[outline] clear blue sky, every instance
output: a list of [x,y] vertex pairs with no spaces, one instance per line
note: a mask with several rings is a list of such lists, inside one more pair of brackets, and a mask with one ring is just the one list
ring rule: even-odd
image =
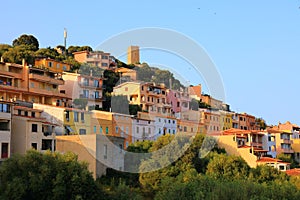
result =
[[[63,43],[63,30],[65,26],[68,30],[68,45],[89,45],[94,48],[111,36],[132,29],[146,27],[157,27],[175,30],[197,41],[207,52],[216,65],[223,79],[226,95],[226,101],[230,104],[232,109],[239,112],[246,112],[266,119],[268,123],[275,124],[289,120],[294,123],[300,124],[300,86],[299,82],[300,68],[300,0],[281,1],[277,0],[225,1],[212,0],[208,1],[195,0],[191,1],[171,1],[167,0],[161,1],[156,0],[150,1],[112,1],[82,1],[78,3],[74,1],[54,1],[2,1],[1,6],[1,20],[0,43],[10,43],[23,33],[36,35],[40,43],[40,47],[55,46]],[[161,63],[161,61],[142,53],[141,60],[150,63]],[[168,60],[167,55],[164,64],[169,65],[177,65],[172,60]]]

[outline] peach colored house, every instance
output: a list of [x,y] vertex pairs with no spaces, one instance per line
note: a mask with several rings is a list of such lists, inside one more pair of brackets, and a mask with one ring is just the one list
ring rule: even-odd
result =
[[59,90],[65,93],[68,98],[73,100],[74,102],[74,99],[85,99],[89,100],[87,106],[91,106],[97,108],[97,109],[102,108],[102,102],[104,101],[103,96],[103,78],[101,77],[90,76],[74,73],[69,73],[65,72],[62,76],[66,84],[59,86]]
[[42,110],[35,109],[27,107],[18,106],[14,106],[14,111],[12,119],[12,128],[13,130],[11,136],[11,147],[12,153],[25,154],[29,150],[33,148],[39,151],[47,151],[45,150],[55,151],[55,128],[58,126],[55,124],[49,123],[46,119],[41,117]]
[[137,74],[136,70],[132,69],[127,69],[129,68],[120,67],[122,68],[115,68],[114,71],[115,73],[119,73],[121,78],[120,82],[121,81],[136,81],[137,79]]
[[100,51],[95,51],[91,52],[87,51],[81,51],[79,52],[75,52],[73,53],[74,57],[75,60],[81,63],[86,63],[95,66],[105,69],[109,69],[112,64],[114,67],[115,63],[114,58],[109,54],[111,53],[107,53]]
[[188,92],[191,98],[195,99],[199,101],[200,101],[202,93],[202,85],[200,84],[196,86],[191,86],[188,88]]
[[19,100],[38,103],[46,104],[50,105],[67,106],[67,102],[68,100],[65,94],[59,92],[58,86],[64,84],[60,71],[59,73],[57,68],[54,71],[50,68],[46,66],[27,66],[25,62],[21,65],[10,63],[0,62],[0,95],[2,99],[7,100]]
[[244,130],[259,130],[260,128],[258,124],[257,125],[255,116],[250,115],[246,113],[235,113],[233,117],[233,128],[236,128]]
[[163,84],[157,85],[153,83],[128,82],[126,82],[114,87],[113,91],[113,95],[122,95],[127,96],[128,100],[130,104],[140,105],[142,107],[143,111],[149,112],[151,114],[157,114],[166,116],[170,116],[172,115],[171,110],[171,106],[172,105],[167,102],[167,89],[165,85]]
[[221,125],[220,120],[221,122],[221,116],[219,112],[218,111],[214,111],[207,109],[202,109],[200,110],[201,116],[201,123],[204,124],[204,129],[206,134],[208,134],[217,133],[221,131]]

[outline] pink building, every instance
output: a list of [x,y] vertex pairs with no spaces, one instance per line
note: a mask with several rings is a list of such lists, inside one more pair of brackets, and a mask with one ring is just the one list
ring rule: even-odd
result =
[[183,112],[187,112],[189,109],[189,104],[191,100],[191,99],[188,93],[184,91],[171,90],[170,88],[167,93],[167,102],[172,105],[171,111],[173,114]]

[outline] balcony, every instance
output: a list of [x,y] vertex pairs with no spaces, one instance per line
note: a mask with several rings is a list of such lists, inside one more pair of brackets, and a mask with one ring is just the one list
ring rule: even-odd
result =
[[37,88],[29,88],[29,92],[30,92],[41,95],[50,96],[55,96],[57,97],[66,98],[66,94],[61,93],[58,91],[49,90]]
[[251,142],[251,146],[258,147],[262,147],[263,146],[262,142]]
[[7,77],[22,79],[22,73],[18,73],[6,71],[0,71],[0,77],[1,75],[4,76],[9,76]]
[[48,76],[40,75],[31,73],[30,75],[29,73],[29,79],[37,80],[38,81],[52,84],[57,85],[62,85],[64,84],[64,80],[60,79],[53,78]]
[[293,141],[289,139],[281,139],[280,142],[286,144],[293,144]]
[[291,149],[281,149],[281,152],[287,154],[291,154],[295,152]]

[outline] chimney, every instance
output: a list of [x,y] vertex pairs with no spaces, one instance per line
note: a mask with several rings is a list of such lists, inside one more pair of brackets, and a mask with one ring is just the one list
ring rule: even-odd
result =
[[22,60],[22,66],[26,66],[27,64],[24,58]]
[[4,62],[4,60],[2,56],[1,57],[1,62]]

